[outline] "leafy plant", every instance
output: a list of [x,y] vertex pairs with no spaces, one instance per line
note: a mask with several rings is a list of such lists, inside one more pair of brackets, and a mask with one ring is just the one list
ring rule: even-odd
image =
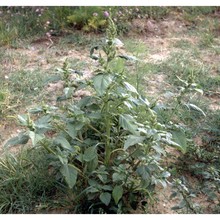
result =
[[170,199],[172,199],[176,197],[178,197],[180,201],[177,205],[172,207],[171,209],[174,210],[179,211],[177,210],[187,213],[191,213],[196,214],[201,213],[201,211],[199,205],[193,202],[192,199],[196,197],[195,193],[189,188],[185,178],[183,176],[181,181],[181,179],[174,179],[173,183],[172,184],[172,194],[170,195]]
[[67,19],[68,23],[72,25],[77,29],[83,30],[88,32],[93,31],[100,31],[104,28],[106,27],[106,19],[104,19],[103,12],[104,8],[102,7],[92,6],[94,7],[80,7],[74,11],[74,14],[67,17]]
[[[74,205],[74,212],[81,213],[127,213],[139,208],[150,199],[154,191],[155,185],[160,184],[166,188],[166,181],[170,174],[160,164],[165,151],[164,146],[168,145],[180,148],[182,147],[173,141],[171,133],[166,131],[166,127],[157,121],[157,115],[147,99],[139,94],[135,87],[127,82],[121,59],[128,59],[129,56],[117,55],[116,42],[116,29],[113,20],[108,16],[107,40],[101,45],[91,48],[90,55],[98,64],[91,79],[82,79],[79,73],[71,70],[66,61],[61,70],[65,84],[63,97],[58,97],[58,101],[66,101],[59,107],[46,105],[30,109],[28,115],[19,115],[18,119],[22,125],[26,127],[27,131],[23,132],[6,143],[6,147],[18,144],[26,144],[30,138],[34,147],[40,146],[46,149],[52,160],[59,182],[65,181],[69,188],[67,192]],[[91,93],[79,100],[73,100],[73,93],[86,88]],[[36,120],[32,119],[31,114],[42,115]]]

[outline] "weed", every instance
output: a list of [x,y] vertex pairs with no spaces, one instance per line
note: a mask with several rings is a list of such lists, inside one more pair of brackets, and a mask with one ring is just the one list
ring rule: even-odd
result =
[[48,205],[50,199],[52,200],[56,193],[56,180],[49,170],[49,161],[47,156],[42,149],[35,150],[29,149],[22,149],[16,156],[10,153],[6,153],[0,160],[0,188],[1,192],[0,199],[0,213],[26,213],[35,212],[35,211],[39,205],[44,206]]
[[2,87],[1,85],[0,94],[0,115],[4,115],[8,108],[9,108],[10,104],[10,93],[7,88],[3,88],[6,86]]
[[188,40],[181,39],[181,40],[176,41],[173,46],[178,48],[185,49],[192,47],[191,41],[190,43]]
[[201,39],[199,45],[200,43],[200,47],[211,47],[213,45],[214,41],[214,35],[212,33],[208,32],[209,33],[202,33],[201,35]]
[[[21,124],[26,127],[27,131],[8,141],[5,146],[27,143],[30,138],[34,147],[40,146],[46,149],[49,155],[54,158],[59,181],[65,181],[69,188],[68,194],[74,204],[75,212],[82,213],[126,213],[139,208],[140,199],[146,203],[151,197],[155,185],[160,184],[166,188],[166,180],[170,174],[160,166],[160,157],[165,154],[164,145],[170,145],[182,149],[180,145],[171,140],[171,134],[165,130],[165,126],[157,122],[156,112],[152,109],[148,100],[138,93],[134,86],[127,82],[124,73],[125,69],[121,59],[129,60],[135,57],[118,55],[115,44],[116,28],[112,19],[108,17],[107,39],[103,46],[94,46],[90,52],[90,57],[98,63],[94,76],[87,80],[81,78],[79,73],[75,74],[75,80],[71,79],[72,72],[66,60],[61,69],[65,88],[63,96],[57,98],[58,102],[66,100],[66,104],[61,107],[44,105],[30,110],[28,115],[19,115],[18,118]],[[92,93],[79,100],[72,100],[73,93],[86,87]],[[42,115],[35,122],[31,117],[31,113]],[[97,55],[96,50],[103,50]],[[47,135],[52,132],[52,136]]]

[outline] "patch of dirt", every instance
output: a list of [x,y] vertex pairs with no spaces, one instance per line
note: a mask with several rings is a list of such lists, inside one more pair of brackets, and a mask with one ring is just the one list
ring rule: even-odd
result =
[[[11,122],[4,122],[0,124],[0,155],[4,153],[4,146],[9,139],[14,137],[18,135],[18,133],[20,133],[22,128],[15,123]],[[19,147],[12,147],[9,149],[11,153],[12,152],[16,153],[21,148]]]
[[131,24],[132,26],[132,34],[136,33],[137,34],[144,34],[145,37],[157,37],[159,36],[164,37],[168,36],[174,32],[176,32],[181,33],[186,31],[187,29],[187,27],[184,22],[180,21],[171,17],[165,20],[160,20],[158,21],[150,19],[134,19]]
[[165,189],[159,186],[158,187],[157,186],[155,191],[156,193],[155,198],[156,196],[156,200],[152,207],[150,207],[150,213],[159,214],[176,214],[176,212],[174,210],[170,209],[179,203],[177,202],[179,202],[177,198],[170,199],[170,197],[172,189],[170,185],[167,185],[167,186]]
[[164,50],[160,52],[155,54],[149,55],[150,56],[146,59],[144,60],[151,63],[159,63],[164,61],[169,58],[170,52],[171,51],[165,50]]

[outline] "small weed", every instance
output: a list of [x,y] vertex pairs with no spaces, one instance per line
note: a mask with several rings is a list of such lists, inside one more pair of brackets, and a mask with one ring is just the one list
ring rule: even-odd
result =
[[199,44],[201,48],[203,48],[212,47],[215,41],[214,35],[212,33],[208,32],[204,33],[203,34],[202,32],[201,37]]
[[10,105],[10,93],[7,88],[3,88],[6,86],[1,86],[0,91],[0,116],[4,115],[7,110],[9,109]]
[[182,39],[177,41],[176,41],[173,46],[177,48],[186,49],[193,47],[192,46],[191,42],[187,40]]

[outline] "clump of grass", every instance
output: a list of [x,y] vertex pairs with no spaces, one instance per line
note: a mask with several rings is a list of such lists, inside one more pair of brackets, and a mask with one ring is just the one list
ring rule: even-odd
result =
[[1,86],[0,91],[0,115],[3,115],[5,112],[9,107],[10,103],[10,93],[7,88],[4,87],[6,86]]
[[189,47],[193,47],[192,46],[191,42],[187,40],[182,39],[177,41],[176,41],[173,46],[177,48],[186,49],[191,48]]
[[210,47],[214,44],[215,40],[213,33],[209,32],[205,32],[207,33],[203,33],[201,34],[201,38],[199,43],[200,47],[204,48],[203,47],[207,48],[205,47]]
[[0,160],[0,192],[1,190],[0,199],[0,213],[34,213],[38,206],[42,206],[47,207],[48,201],[54,197],[56,193],[56,180],[54,175],[50,174],[49,165],[49,161],[47,156],[42,149],[23,149],[15,155],[11,153],[6,153]]
[[181,79],[185,80],[187,79],[189,75],[193,75],[194,80],[199,83],[199,79],[207,75],[208,75],[210,69],[209,66],[206,66],[199,62],[197,54],[189,53],[180,52],[182,53],[177,52],[179,53],[175,53],[167,60],[160,66],[161,70],[162,70],[167,74],[170,81],[173,85],[178,86],[180,85],[180,81],[178,80],[176,76],[180,77]]

